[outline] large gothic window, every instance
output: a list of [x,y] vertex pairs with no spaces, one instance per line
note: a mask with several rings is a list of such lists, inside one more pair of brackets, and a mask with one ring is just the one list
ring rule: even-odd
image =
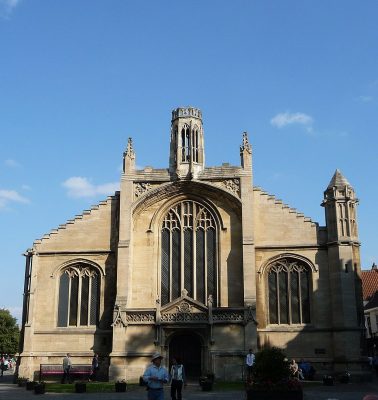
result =
[[75,326],[83,326],[96,325],[98,321],[98,314],[100,279],[98,272],[90,266],[83,264],[76,264],[63,270],[60,277],[59,292],[58,319],[58,327]]
[[209,295],[213,296],[213,304],[216,305],[217,293],[217,232],[215,220],[211,212],[203,205],[194,201],[183,201],[170,209],[164,218],[161,233],[161,303],[165,304],[179,297],[183,289],[187,290],[189,296],[205,304]]
[[294,258],[286,258],[274,262],[268,269],[269,312],[269,324],[304,324],[310,322],[310,273],[306,264]]

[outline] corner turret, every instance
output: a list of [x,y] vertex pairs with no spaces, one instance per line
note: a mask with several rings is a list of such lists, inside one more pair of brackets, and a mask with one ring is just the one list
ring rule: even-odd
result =
[[324,199],[321,205],[325,207],[326,221],[328,232],[328,242],[339,241],[358,241],[358,234],[356,218],[356,207],[358,203],[358,200],[355,195],[354,189],[338,169],[337,169],[334,174],[324,193]]

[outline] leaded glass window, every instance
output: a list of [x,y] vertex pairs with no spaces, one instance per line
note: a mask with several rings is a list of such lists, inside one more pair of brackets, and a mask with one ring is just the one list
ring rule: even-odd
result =
[[98,272],[91,267],[84,264],[76,264],[68,268],[64,269],[60,277],[59,292],[58,317],[58,327],[73,326],[81,326],[96,325],[98,321],[99,290],[100,280]]
[[276,261],[269,267],[267,280],[269,297],[269,324],[304,324],[310,322],[310,290],[309,283],[310,274],[308,266],[304,263],[294,258],[289,258]]
[[217,294],[217,231],[214,216],[207,207],[195,201],[188,200],[177,204],[169,210],[163,220],[161,234],[161,303],[165,304],[179,297],[183,289],[187,290],[189,296],[205,304],[209,295],[213,295],[213,303],[216,304]]

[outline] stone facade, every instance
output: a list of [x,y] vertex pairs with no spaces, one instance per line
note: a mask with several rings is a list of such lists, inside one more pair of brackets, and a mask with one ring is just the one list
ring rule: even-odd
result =
[[201,110],[188,107],[172,111],[169,169],[135,168],[135,152],[130,138],[124,154],[120,191],[36,241],[26,253],[25,291],[19,375],[31,378],[38,372],[40,364],[60,363],[65,353],[70,351],[74,363],[89,364],[94,351],[100,355],[102,376],[114,379],[138,380],[153,353],[159,350],[167,359],[178,355],[182,357],[190,375],[195,376],[210,370],[221,379],[240,379],[243,374],[244,357],[248,349],[269,345],[283,347],[290,357],[305,358],[324,367],[340,367],[345,362],[357,366],[361,359],[360,347],[363,327],[358,233],[355,207],[357,203],[353,189],[338,170],[325,191],[323,205],[326,212],[326,226],[322,227],[258,187],[253,187],[252,148],[245,132],[240,147],[241,166],[205,167],[204,136]]

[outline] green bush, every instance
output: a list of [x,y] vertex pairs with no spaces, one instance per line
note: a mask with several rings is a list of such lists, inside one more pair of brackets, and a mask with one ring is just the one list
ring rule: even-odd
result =
[[284,381],[289,379],[290,375],[289,364],[285,355],[282,350],[274,347],[270,348],[265,348],[255,354],[255,363],[253,369],[253,380],[256,382],[270,382],[273,384]]

